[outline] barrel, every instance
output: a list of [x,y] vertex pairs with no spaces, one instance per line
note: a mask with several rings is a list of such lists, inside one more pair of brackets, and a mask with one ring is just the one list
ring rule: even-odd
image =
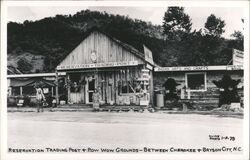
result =
[[164,95],[162,94],[156,94],[156,106],[160,108],[160,107],[164,107]]

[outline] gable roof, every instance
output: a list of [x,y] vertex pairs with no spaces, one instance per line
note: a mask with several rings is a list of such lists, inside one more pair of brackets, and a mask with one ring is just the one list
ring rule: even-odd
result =
[[113,36],[112,36],[107,33],[96,28],[93,28],[89,34],[94,31],[97,31],[105,35],[111,39],[112,40],[119,44],[126,49],[132,53],[140,58],[145,59],[144,54],[145,53],[141,52],[133,46],[123,42],[119,40]]
[[[92,27],[91,29],[87,30],[84,34],[83,38],[78,45],[74,48],[73,49],[66,57],[78,46],[88,37],[90,36],[90,34],[94,32],[95,31],[96,31],[103,34],[109,38],[113,41],[117,43],[125,49],[129,51],[136,56],[144,60],[145,60],[144,53],[138,50],[137,48],[139,48],[123,42],[120,40],[109,34],[96,27]],[[143,45],[142,43],[141,48]]]
[[[122,41],[102,30],[96,27],[93,27],[85,31],[82,39],[78,45],[71,50],[57,66],[60,66],[61,64],[74,50],[86,39],[94,32],[98,32],[104,35],[110,39],[112,41],[113,41],[129,52],[131,53],[142,60],[154,66],[157,65],[152,61],[151,63],[151,61],[149,62],[146,57],[144,52],[145,52],[145,45],[139,42],[136,44],[131,45]],[[139,51],[140,45],[142,49],[141,48]],[[149,51],[151,52],[150,49]],[[142,51],[140,50],[144,50]]]

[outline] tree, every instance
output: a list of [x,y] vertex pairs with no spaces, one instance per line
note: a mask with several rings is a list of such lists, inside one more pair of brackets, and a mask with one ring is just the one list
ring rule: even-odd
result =
[[228,47],[238,49],[243,51],[244,49],[244,36],[242,32],[240,31],[234,31],[233,35],[232,33],[231,36],[232,37],[234,38],[230,40],[229,43]]
[[236,39],[236,40],[243,41],[244,40],[244,36],[241,31],[234,31],[233,35],[232,33],[231,36],[232,37]]
[[185,14],[184,11],[184,7],[168,7],[168,9],[165,13],[163,20],[163,25],[164,31],[162,32],[166,35],[168,39],[181,38],[186,33],[190,33],[192,25],[189,15]]
[[208,31],[208,35],[209,34],[216,37],[220,37],[222,33],[226,32],[225,31],[224,28],[226,24],[225,23],[224,21],[219,18],[218,18],[213,14],[211,14],[207,19],[206,24],[205,22],[205,27]]
[[19,60],[18,59],[17,66],[17,70],[18,68],[21,72],[26,73],[30,72],[33,68],[32,64],[31,64],[26,60],[28,59],[22,58]]
[[[179,61],[180,65],[184,65],[184,66],[192,64],[193,65],[218,65],[227,64],[230,60],[230,58],[228,58],[228,52],[225,52],[224,49],[227,44],[225,43],[224,39],[209,35],[210,34],[204,34],[202,29],[198,30],[200,31],[194,31],[187,37],[183,43],[178,46],[184,46],[185,49],[179,57]],[[223,49],[223,54],[222,52]]]
[[[229,45],[229,47],[238,49],[243,51],[244,49],[244,36],[242,32],[240,31],[234,31],[234,33],[229,36],[234,37],[232,38],[234,39],[230,40]],[[241,20],[244,25],[244,19],[241,19]],[[244,28],[243,29],[244,31]]]

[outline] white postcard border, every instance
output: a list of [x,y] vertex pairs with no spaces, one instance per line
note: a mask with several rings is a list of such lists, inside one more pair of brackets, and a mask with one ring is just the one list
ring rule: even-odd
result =
[[[0,99],[1,105],[1,155],[3,160],[16,159],[14,160],[29,159],[71,159],[140,159],[226,159],[224,160],[248,159],[249,155],[249,2],[247,1],[1,1],[1,17],[2,21],[1,26],[1,95]],[[244,59],[244,111],[244,151],[243,155],[230,155],[222,154],[218,155],[206,154],[199,155],[195,154],[172,155],[154,154],[104,154],[100,153],[96,154],[66,154],[62,153],[58,154],[13,154],[7,153],[7,127],[7,93],[7,46],[7,7],[10,6],[73,6],[80,6],[78,5],[87,6],[132,6],[151,7],[174,6],[178,5],[189,7],[241,7],[245,9],[244,15],[244,33],[245,37],[244,44],[244,50],[245,54]]]

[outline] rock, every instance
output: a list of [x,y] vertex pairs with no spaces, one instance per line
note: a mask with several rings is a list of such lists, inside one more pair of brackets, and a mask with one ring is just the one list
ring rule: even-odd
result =
[[224,111],[229,111],[231,105],[229,104],[224,104],[222,105],[221,106],[221,110]]
[[148,111],[152,113],[156,112],[154,111],[156,110],[152,107],[148,108]]

